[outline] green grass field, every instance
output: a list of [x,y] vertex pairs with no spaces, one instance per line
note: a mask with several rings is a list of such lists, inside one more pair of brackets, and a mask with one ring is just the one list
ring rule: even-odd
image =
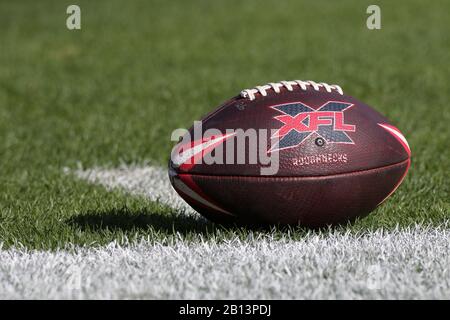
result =
[[65,25],[68,1],[0,1],[0,241],[4,247],[19,246],[41,249],[63,247],[70,244],[92,245],[144,237],[157,241],[178,237],[189,239],[201,236],[224,240],[237,235],[244,238],[254,233],[272,233],[276,236],[303,237],[304,229],[279,229],[265,230],[227,229],[185,216],[181,213],[142,197],[133,197],[119,190],[110,191],[64,173],[64,168],[116,167],[122,164],[153,164],[165,166],[172,146],[170,135],[175,128],[186,127],[219,104],[242,89],[272,81],[300,79],[340,84],[346,93],[366,102],[388,117],[406,135],[412,150],[412,165],[406,180],[395,194],[369,217],[342,229],[361,230],[407,226],[417,223],[439,225],[450,219],[450,68],[450,3],[446,1],[378,1],[382,11],[382,29],[371,31],[366,28],[366,8],[372,1],[216,1],[77,1],[82,11],[82,30],[70,32]]

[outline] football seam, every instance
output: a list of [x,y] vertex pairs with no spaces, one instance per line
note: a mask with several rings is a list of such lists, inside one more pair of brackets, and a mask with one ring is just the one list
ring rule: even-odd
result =
[[204,174],[184,172],[176,172],[177,175],[186,175],[202,177],[232,178],[247,178],[270,179],[320,179],[320,178],[324,179],[342,176],[348,176],[362,174],[368,172],[375,171],[379,171],[393,167],[400,166],[408,163],[412,159],[408,158],[407,159],[396,163],[374,168],[342,173],[326,175],[304,176],[277,176],[261,175],[257,176],[253,175],[224,175]]

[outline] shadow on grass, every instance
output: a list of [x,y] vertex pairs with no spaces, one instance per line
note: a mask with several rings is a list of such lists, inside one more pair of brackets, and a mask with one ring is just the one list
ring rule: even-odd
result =
[[114,209],[107,211],[92,211],[72,217],[67,222],[68,224],[79,228],[84,231],[90,231],[97,232],[106,230],[127,232],[132,231],[144,231],[152,228],[157,231],[161,231],[168,234],[177,233],[185,234],[193,232],[196,233],[209,233],[213,232],[217,229],[222,229],[225,227],[210,222],[200,217],[196,217],[174,213],[155,213],[144,210],[133,211],[125,207],[120,209]]
[[247,231],[258,231],[262,233],[270,233],[276,230],[282,232],[293,229],[307,231],[305,229],[298,227],[287,226],[235,224],[219,224],[211,222],[199,216],[197,217],[174,212],[166,213],[156,213],[144,210],[139,210],[135,211],[128,208],[122,208],[105,211],[91,211],[72,217],[66,221],[70,225],[85,231],[95,232],[110,231],[134,232],[145,231],[151,229],[168,234],[173,234],[178,233],[185,235],[190,233],[203,234],[213,234],[217,232],[235,232],[239,233]]

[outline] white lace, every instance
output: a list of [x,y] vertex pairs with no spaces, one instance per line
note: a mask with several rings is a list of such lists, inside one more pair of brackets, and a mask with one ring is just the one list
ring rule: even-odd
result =
[[313,81],[309,80],[307,81],[295,80],[293,81],[282,81],[275,83],[269,83],[265,85],[261,86],[257,86],[252,89],[248,89],[241,91],[240,95],[244,98],[248,98],[251,101],[255,99],[255,94],[259,93],[263,96],[267,96],[267,90],[271,89],[276,93],[280,93],[280,88],[285,87],[289,91],[293,91],[295,86],[301,87],[300,88],[305,91],[308,90],[308,86],[312,88],[317,91],[320,90],[320,87],[324,88],[328,92],[336,91],[343,96],[342,88],[338,84],[331,85],[324,83],[317,83]]

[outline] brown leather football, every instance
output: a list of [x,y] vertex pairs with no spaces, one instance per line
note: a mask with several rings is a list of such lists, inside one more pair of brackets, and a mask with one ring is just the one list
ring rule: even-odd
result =
[[344,95],[340,86],[297,80],[272,83],[243,91],[239,95],[228,100],[187,131],[173,150],[169,164],[169,176],[173,186],[180,196],[196,210],[210,220],[221,223],[268,224],[291,224],[312,227],[318,227],[346,222],[366,215],[382,203],[398,188],[405,176],[410,164],[410,149],[402,133],[384,117],[376,111],[352,97]]

